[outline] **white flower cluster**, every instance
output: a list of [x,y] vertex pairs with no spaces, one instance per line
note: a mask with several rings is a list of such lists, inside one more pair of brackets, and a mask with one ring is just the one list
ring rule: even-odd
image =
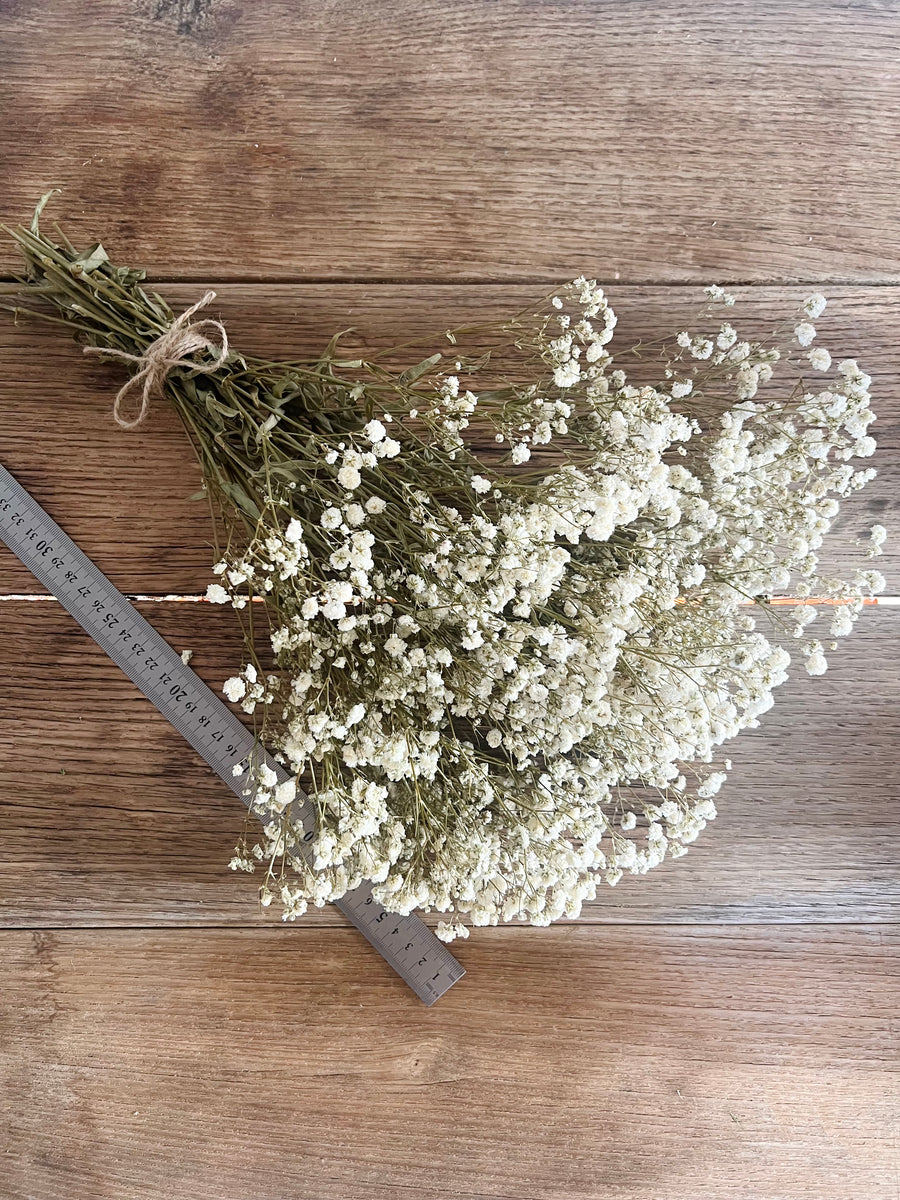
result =
[[[818,554],[840,502],[873,476],[850,461],[871,456],[869,379],[853,360],[842,362],[818,391],[788,386],[773,394],[776,364],[789,368],[793,350],[743,340],[730,322],[678,336],[664,381],[632,386],[608,354],[616,318],[597,284],[581,278],[565,289],[530,334],[539,377],[498,397],[462,389],[456,374],[412,394],[404,411],[370,407],[356,429],[320,439],[303,482],[276,489],[255,539],[217,565],[207,598],[241,607],[251,594],[266,595],[276,667],[266,676],[252,663],[226,682],[225,694],[249,712],[264,704],[270,741],[318,806],[319,823],[311,865],[292,851],[287,802],[268,789],[276,815],[254,852],[239,852],[232,865],[267,864],[264,897],[280,896],[289,917],[372,879],[376,898],[392,911],[435,910],[454,915],[438,929],[446,939],[465,933],[462,916],[477,926],[518,919],[541,925],[578,912],[602,879],[611,884],[682,854],[715,813],[714,799],[727,775],[714,762],[718,746],[759,721],[788,672],[789,650],[760,632],[748,603],[787,589],[836,601],[831,637],[848,634],[866,596],[884,585],[877,571],[861,572],[850,582],[818,576]],[[825,671],[824,645],[807,635],[817,611],[801,604],[789,628],[811,675]],[[795,328],[795,345],[808,349],[825,300],[812,296]],[[510,447],[498,466],[479,454],[468,439],[476,426]],[[827,351],[815,349],[802,360],[820,373],[832,367]],[[535,458],[550,444],[562,456],[533,476]],[[869,552],[878,553],[886,535],[876,526]],[[720,288],[711,288],[712,303],[734,303]]]

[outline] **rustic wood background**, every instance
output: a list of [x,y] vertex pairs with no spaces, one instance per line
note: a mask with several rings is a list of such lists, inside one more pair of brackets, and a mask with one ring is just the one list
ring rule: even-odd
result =
[[[426,1011],[332,909],[287,928],[257,906],[253,881],[224,869],[241,819],[233,798],[52,600],[15,599],[41,590],[7,551],[0,555],[0,948],[0,1199],[5,1200],[444,1200],[898,1200],[900,1185],[896,1038],[900,727],[897,609],[869,610],[823,679],[791,682],[759,730],[738,741],[720,816],[686,858],[605,892],[577,924],[478,932],[458,949],[467,978]],[[441,4],[276,0],[0,0],[0,219],[19,222],[50,185],[63,189],[50,211],[76,239],[102,238],[117,260],[144,265],[174,303],[189,303],[211,284],[233,337],[251,352],[307,352],[350,323],[370,345],[510,306],[581,270],[606,283],[627,334],[671,330],[708,281],[737,284],[742,310],[761,320],[791,308],[814,286],[833,297],[820,337],[835,353],[858,356],[875,378],[880,478],[840,519],[833,555],[844,563],[874,518],[895,534],[883,567],[897,595],[900,498],[900,7],[889,0],[682,0],[443,0]],[[123,590],[158,595],[202,592],[210,576],[207,517],[192,503],[198,472],[174,418],[159,404],[140,432],[123,433],[109,419],[117,375],[44,328],[0,321],[0,458]],[[147,602],[142,610],[215,688],[236,661],[234,614],[178,602]],[[17,262],[4,243],[0,275],[10,283]]]

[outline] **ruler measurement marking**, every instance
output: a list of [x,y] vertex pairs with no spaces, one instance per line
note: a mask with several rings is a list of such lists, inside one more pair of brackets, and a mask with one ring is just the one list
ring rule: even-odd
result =
[[[252,809],[253,796],[246,795],[247,770],[235,777],[232,768],[254,757],[274,770],[280,783],[293,777],[262,748],[247,728],[207,686],[4,468],[0,465],[0,537],[106,653],[242,801]],[[464,975],[463,967],[417,916],[390,913],[372,897],[370,884],[364,884],[334,903],[426,1004],[430,1005]],[[304,835],[287,847],[309,856],[308,844],[315,835],[316,814],[310,799],[300,792],[288,814],[292,822],[303,823]]]

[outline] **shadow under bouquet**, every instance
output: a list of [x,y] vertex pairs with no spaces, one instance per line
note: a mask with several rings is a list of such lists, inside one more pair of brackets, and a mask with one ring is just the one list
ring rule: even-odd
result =
[[[10,230],[28,262],[24,286],[89,348],[130,362],[133,375],[116,400],[119,423],[137,425],[154,390],[163,391],[185,424],[228,537],[206,598],[236,608],[245,621],[246,660],[224,684],[224,694],[253,718],[258,736],[295,777],[282,785],[262,766],[252,804],[264,827],[258,840],[245,828],[230,866],[260,873],[262,903],[279,902],[290,919],[372,879],[375,898],[393,912],[439,911],[444,940],[467,934],[467,927],[519,919],[539,926],[577,913],[598,887],[682,855],[710,819],[730,764],[716,750],[766,712],[796,650],[811,675],[825,671],[828,640],[848,634],[865,600],[885,585],[879,572],[861,568],[848,580],[820,572],[819,551],[843,499],[875,475],[852,461],[871,457],[869,378],[853,359],[836,363],[813,342],[826,299],[814,294],[770,338],[749,342],[731,324],[732,297],[713,285],[689,325],[660,342],[611,353],[616,317],[601,286],[582,277],[510,320],[437,334],[440,349],[409,367],[410,344],[362,359],[343,356],[339,334],[316,360],[273,363],[234,352],[203,302],[177,320],[163,298],[143,287],[144,273],[112,265],[100,244],[80,254],[60,233],[48,240],[37,224],[46,196],[29,228]],[[295,851],[290,805],[303,788],[319,812],[310,862]],[[814,638],[812,596],[830,602],[829,632]],[[886,531],[875,525],[865,553],[878,554]],[[791,609],[772,604],[778,592],[798,598]],[[136,419],[124,413],[143,394]]]

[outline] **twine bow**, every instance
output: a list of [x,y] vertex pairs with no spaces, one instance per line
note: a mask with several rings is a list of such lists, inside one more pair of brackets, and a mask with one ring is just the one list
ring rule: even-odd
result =
[[[205,319],[192,324],[191,317],[215,298],[216,293],[210,290],[200,300],[177,317],[168,328],[139,355],[104,347],[85,347],[84,354],[103,354],[139,364],[140,368],[123,386],[116,395],[113,411],[115,422],[124,429],[133,429],[142,423],[148,411],[152,395],[160,391],[170,370],[177,367],[187,367],[198,373],[210,373],[222,366],[228,356],[228,337],[224,326],[219,320]],[[130,420],[122,415],[122,402],[141,383],[141,405],[137,416]],[[209,364],[199,363],[190,357],[201,350],[207,350],[214,358]],[[220,340],[216,342],[209,339],[208,333],[215,333]]]

